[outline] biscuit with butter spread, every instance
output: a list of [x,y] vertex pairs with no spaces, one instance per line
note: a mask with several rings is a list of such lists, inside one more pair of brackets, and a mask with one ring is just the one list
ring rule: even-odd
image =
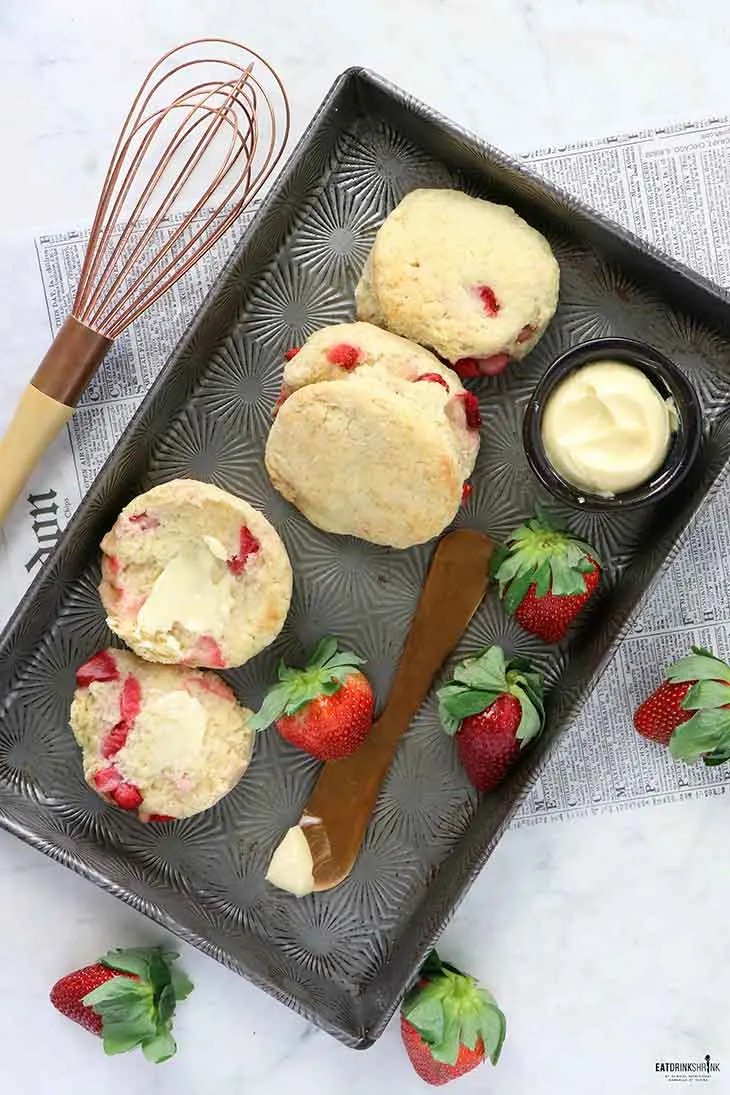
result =
[[136,814],[143,821],[160,821],[189,817],[211,807],[239,782],[250,762],[255,734],[247,725],[252,712],[240,705],[231,689],[215,674],[194,669],[148,663],[126,651],[110,649],[99,652],[77,670],[77,687],[71,708],[69,724],[82,751],[85,781],[106,801]]
[[180,478],[156,487],[130,501],[102,541],[102,579],[99,592],[107,615],[107,625],[139,655],[150,661],[216,668],[241,666],[271,643],[280,632],[289,609],[292,589],[292,571],[284,545],[267,519],[246,502],[210,484]]

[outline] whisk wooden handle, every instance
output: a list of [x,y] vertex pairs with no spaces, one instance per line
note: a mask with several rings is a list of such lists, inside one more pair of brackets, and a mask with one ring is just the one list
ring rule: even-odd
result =
[[61,429],[70,419],[77,401],[112,343],[104,337],[70,316],[60,329],[31,382],[25,390],[9,426],[0,441],[0,526],[6,517],[38,462]]
[[73,413],[74,409],[48,396],[30,383],[23,394],[9,426],[0,441],[0,525],[4,521],[36,465],[50,444]]

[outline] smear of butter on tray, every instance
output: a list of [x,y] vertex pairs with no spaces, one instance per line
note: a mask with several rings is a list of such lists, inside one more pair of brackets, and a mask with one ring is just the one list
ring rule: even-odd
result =
[[297,825],[290,828],[274,852],[265,878],[273,885],[298,897],[302,897],[314,892],[313,859],[309,844],[301,826]]

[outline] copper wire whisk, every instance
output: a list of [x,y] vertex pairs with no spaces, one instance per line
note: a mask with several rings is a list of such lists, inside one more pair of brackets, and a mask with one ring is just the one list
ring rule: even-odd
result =
[[114,340],[188,271],[220,239],[265,184],[281,157],[289,135],[290,113],[285,90],[277,74],[258,53],[233,41],[209,38],[186,43],[168,52],[151,68],[135,98],[115,146],[92,227],[72,309],[24,393],[8,429],[0,441],[0,524],[4,520],[31,472],[57,433],[69,420],[80,397]]

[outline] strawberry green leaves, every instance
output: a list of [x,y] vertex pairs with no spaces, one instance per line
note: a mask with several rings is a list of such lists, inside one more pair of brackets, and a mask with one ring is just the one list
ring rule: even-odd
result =
[[690,682],[691,686],[681,704],[682,709],[694,712],[692,717],[675,729],[669,741],[670,754],[692,765],[702,758],[706,765],[715,766],[730,760],[730,666],[703,648],[693,647],[691,654],[670,666],[665,675],[667,680],[674,684]]
[[116,977],[100,985],[83,998],[84,1005],[92,1008],[102,1019],[102,1035],[104,1050],[109,1055],[124,1053],[140,1045],[146,1058],[153,1063],[161,1063],[174,1055],[177,1047],[171,1031],[176,1004],[187,997],[193,989],[192,982],[180,971],[172,968],[178,954],[157,948],[147,949],[128,949],[109,952],[101,961],[101,965],[132,976]]
[[585,591],[585,577],[596,569],[598,562],[595,551],[590,545],[568,533],[555,529],[541,510],[537,517],[515,531],[509,538],[506,545],[494,553],[492,569],[507,614],[514,615],[530,589],[534,584],[536,597],[541,598],[551,593],[555,596],[579,596]]
[[670,666],[665,675],[672,683],[691,682],[723,681],[730,684],[730,667],[724,662],[702,647],[693,647],[691,654]]
[[443,727],[451,735],[457,733],[464,718],[484,712],[502,694],[510,694],[518,700],[521,710],[521,719],[516,736],[523,746],[539,735],[544,725],[543,680],[541,673],[533,671],[526,660],[515,658],[508,662],[500,646],[492,646],[456,665],[451,681],[438,690],[439,713]]
[[439,960],[438,955],[433,950],[422,968],[418,985],[405,997],[401,1013],[417,1030],[435,1060],[451,1066],[456,1064],[461,1045],[473,1051],[481,1038],[485,1054],[495,1066],[500,1056],[506,1033],[506,1019],[493,997],[472,978]]
[[305,669],[289,668],[281,661],[278,668],[278,683],[268,692],[260,709],[249,721],[250,729],[263,730],[282,716],[291,716],[317,698],[335,694],[365,660],[351,652],[339,651],[337,640],[329,635],[319,642],[312,653],[308,664]]

